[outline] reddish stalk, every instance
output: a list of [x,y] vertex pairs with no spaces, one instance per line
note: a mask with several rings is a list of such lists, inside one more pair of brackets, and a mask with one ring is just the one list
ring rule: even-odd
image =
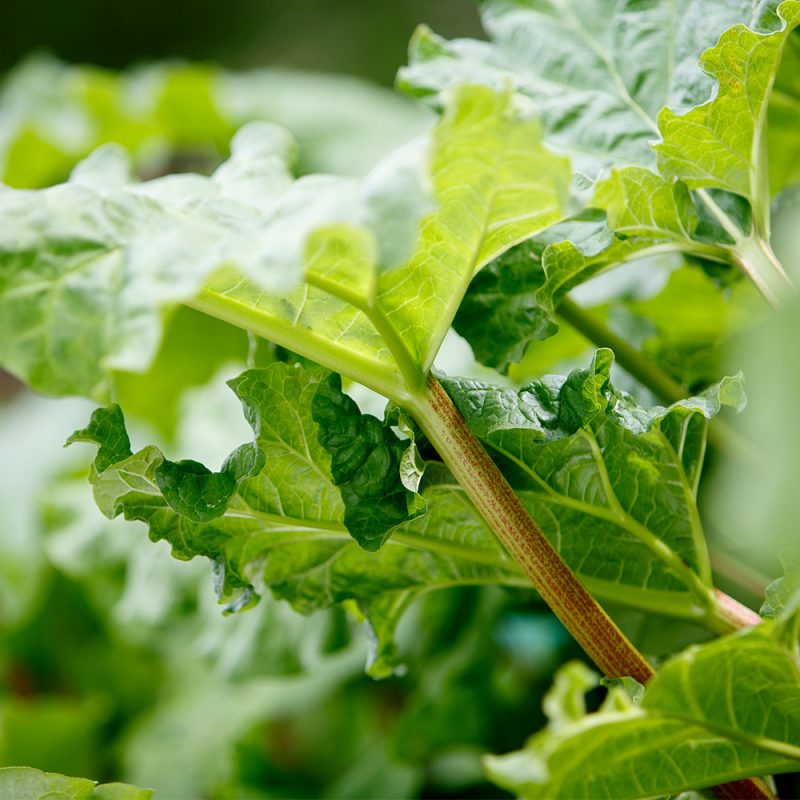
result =
[[[591,659],[607,677],[631,676],[641,683],[648,683],[655,671],[580,582],[531,517],[494,462],[474,435],[438,381],[430,376],[424,401],[417,403],[415,419],[501,543],[521,567],[543,599]],[[772,800],[773,795],[759,779],[747,779],[713,787],[718,796],[730,800]],[[738,627],[754,624],[761,619],[755,613],[719,592],[720,606],[725,618]]]

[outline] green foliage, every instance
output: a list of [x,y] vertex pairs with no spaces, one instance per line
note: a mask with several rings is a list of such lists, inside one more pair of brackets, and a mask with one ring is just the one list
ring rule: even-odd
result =
[[701,395],[666,408],[645,409],[610,384],[611,351],[598,351],[589,368],[574,371],[568,376],[546,376],[515,391],[473,380],[443,379],[443,385],[475,434],[509,463],[512,484],[531,513],[571,566],[598,595],[652,609],[668,609],[670,614],[692,616],[713,613],[710,570],[702,528],[695,503],[705,449],[706,418],[717,414],[722,404],[741,406],[743,399],[740,379],[726,379]]
[[401,464],[408,446],[374,416],[361,414],[355,402],[341,391],[341,379],[333,373],[319,385],[312,402],[312,417],[318,428],[317,439],[331,456],[330,471],[333,481],[340,491],[345,510],[343,520],[347,529],[360,545],[370,551],[378,550],[388,539],[394,527],[425,511],[425,502],[406,488],[401,478]]
[[[775,306],[790,282],[771,246],[773,195],[795,181],[798,0],[695,4],[486,0],[481,9],[491,41],[446,41],[420,28],[398,84],[433,101],[438,120],[338,81],[313,83],[273,72],[232,75],[210,67],[175,65],[116,74],[34,60],[9,79],[0,101],[0,148],[7,184],[38,188],[0,190],[0,363],[35,390],[107,403],[67,440],[98,447],[89,472],[95,501],[109,522],[93,519],[76,491],[79,464],[54,475],[41,464],[34,435],[5,460],[19,472],[0,484],[3,498],[41,492],[39,517],[22,521],[16,542],[35,532],[35,545],[11,560],[0,547],[0,625],[12,633],[0,677],[17,695],[42,694],[27,715],[18,696],[0,702],[0,757],[58,772],[67,754],[80,774],[121,777],[175,796],[379,796],[389,783],[400,797],[483,790],[478,753],[512,751],[530,729],[529,700],[561,658],[565,634],[539,606],[528,578],[611,679],[603,681],[575,661],[559,672],[542,706],[550,723],[521,750],[485,760],[490,779],[523,797],[653,797],[797,769],[800,691],[796,552],[786,551],[786,575],[767,588],[763,624],[730,634],[758,618],[717,590],[700,486],[710,427],[715,457],[759,453],[713,417],[745,407],[741,373],[724,379],[722,346],[738,336],[758,342],[763,310],[735,267]],[[757,384],[771,423],[751,437],[760,446],[778,433],[792,457],[747,465],[741,499],[792,497],[795,374],[783,364],[795,324],[783,315],[767,349],[782,366]],[[20,768],[0,771],[11,796],[147,797],[149,792]],[[207,557],[221,614],[195,566],[165,567],[164,547],[180,562]],[[765,541],[796,529],[793,505],[785,518],[764,514]],[[252,434],[212,388],[246,365],[229,383]],[[730,538],[737,501],[705,503]],[[117,516],[146,528],[158,549],[118,530]],[[391,679],[368,694],[356,678],[366,657],[368,676]],[[600,709],[588,714],[586,695],[602,683],[608,691]],[[65,615],[76,608],[85,624],[67,644]],[[484,366],[459,358],[452,325]],[[114,756],[97,757],[91,744],[118,735]],[[95,643],[114,634],[119,661],[102,656]],[[391,108],[384,133],[367,131],[379,107]],[[351,176],[304,173],[338,161]],[[633,644],[616,630],[592,597],[603,601]],[[651,674],[642,652],[659,668],[646,688],[632,679]],[[326,706],[337,720],[302,716]],[[600,346],[584,368],[587,341]],[[380,420],[374,395],[390,402]],[[307,94],[295,106],[281,92]],[[541,366],[566,361],[561,375]],[[82,134],[68,140],[66,119]],[[83,691],[97,677],[104,690]]]
[[[553,310],[568,291],[603,270],[631,260],[671,251],[702,260],[709,271],[737,266],[771,300],[786,288],[770,250],[770,142],[781,159],[787,151],[780,126],[786,124],[786,94],[779,88],[774,115],[767,114],[776,75],[788,76],[794,54],[794,28],[800,19],[797,2],[767,3],[752,14],[749,4],[707,3],[702,14],[663,2],[632,8],[599,2],[579,13],[571,4],[533,3],[498,0],[483,4],[483,19],[493,42],[445,41],[421,27],[412,44],[410,66],[400,71],[399,85],[414,94],[433,95],[467,75],[496,86],[508,80],[521,97],[533,101],[542,118],[547,143],[572,156],[577,184],[590,194],[587,205],[605,211],[610,232],[597,228],[587,240],[585,226],[555,230],[552,236],[493,266],[489,277],[479,276],[470,288],[461,327],[482,363],[502,369],[521,359],[529,342],[555,333]],[[507,315],[510,311],[518,321],[491,339],[500,343],[486,347],[486,331],[477,320],[487,314]],[[518,262],[532,252],[538,264],[526,270],[521,281]],[[770,116],[779,116],[778,128],[772,137],[767,127]],[[602,23],[589,29],[582,20],[583,13]],[[721,30],[730,28],[713,48]]]
[[97,784],[93,781],[80,778],[73,778],[25,767],[0,767],[0,791],[3,797],[9,800],[150,800],[153,795],[152,791],[121,783]]
[[790,616],[688,650],[667,662],[643,692],[639,686],[633,701],[624,686],[612,685],[599,710],[587,715],[583,694],[597,684],[597,677],[578,661],[564,666],[543,705],[549,719],[548,727],[530,739],[522,751],[485,760],[488,772],[496,782],[523,798],[573,797],[578,798],[606,797],[635,798],[666,795],[732,781],[749,775],[796,770],[799,751],[792,731],[797,729],[800,692],[794,642],[787,639],[784,628],[792,625]]

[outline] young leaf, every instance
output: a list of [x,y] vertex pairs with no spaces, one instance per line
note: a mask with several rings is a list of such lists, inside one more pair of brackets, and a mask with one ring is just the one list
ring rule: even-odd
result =
[[705,446],[706,418],[717,414],[722,404],[741,408],[743,398],[740,379],[727,379],[703,394],[668,407],[647,410],[609,384],[613,356],[609,350],[599,350],[587,370],[574,370],[568,377],[547,376],[516,391],[466,379],[442,379],[442,384],[475,434],[514,467],[506,471],[524,503],[568,563],[596,594],[634,604],[654,602],[676,614],[712,618],[714,613],[709,563],[695,500]]
[[785,44],[800,21],[800,2],[789,0],[778,5],[777,11],[782,23],[779,30],[768,33],[755,32],[742,25],[736,25],[724,33],[715,47],[703,53],[701,67],[718,82],[718,89],[713,99],[680,115],[666,107],[659,114],[658,123],[664,141],[656,145],[659,168],[666,177],[679,177],[691,188],[712,187],[732,192],[749,200],[758,223],[768,218],[771,195],[766,157],[767,140],[766,129],[768,103]]
[[0,771],[0,795],[6,800],[80,800],[150,800],[153,796],[153,791],[146,789],[140,789],[131,785],[119,783],[98,784],[94,781],[88,779],[69,777],[28,767],[2,767]]
[[557,677],[555,689],[545,699],[544,708],[551,720],[548,727],[530,739],[522,751],[484,760],[493,781],[527,800],[557,797],[583,798],[606,797],[629,799],[669,795],[761,774],[795,771],[800,765],[800,746],[796,733],[800,725],[800,673],[791,647],[777,622],[767,624],[691,648],[667,662],[648,685],[640,701],[634,704],[625,688],[613,685],[599,711],[587,715],[578,697],[593,685],[576,665],[567,665]]

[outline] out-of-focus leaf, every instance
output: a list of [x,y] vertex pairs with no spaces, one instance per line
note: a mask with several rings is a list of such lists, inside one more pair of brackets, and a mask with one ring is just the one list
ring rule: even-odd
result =
[[424,110],[388,91],[349,77],[308,73],[283,69],[266,69],[235,73],[209,65],[173,63],[144,65],[122,73],[86,66],[70,66],[45,56],[33,56],[18,66],[6,79],[0,93],[0,180],[17,188],[38,188],[64,180],[76,163],[102,144],[114,141],[131,151],[140,170],[147,175],[183,163],[212,167],[226,154],[229,140],[237,128],[254,119],[273,122],[289,129],[300,144],[300,170],[362,176],[386,153],[422,132],[431,123]]
[[[514,243],[560,219],[568,175],[567,163],[536,144],[538,126],[512,109],[510,93],[496,94],[482,87],[465,87],[455,92],[449,109],[431,135],[430,172],[437,209],[424,218],[412,256],[399,267],[394,263],[414,240],[414,221],[429,205],[409,188],[424,177],[425,143],[395,153],[362,180],[309,175],[294,182],[286,169],[290,143],[285,132],[261,122],[237,133],[231,158],[209,178],[183,175],[130,184],[119,151],[102,150],[75,170],[71,183],[37,193],[6,190],[0,194],[5,226],[0,232],[0,308],[6,326],[2,363],[37,388],[54,393],[82,393],[101,398],[108,392],[109,370],[143,371],[150,365],[161,337],[161,308],[192,299],[208,277],[196,306],[260,332],[265,325],[282,343],[284,334],[303,353],[359,365],[357,378],[386,392],[400,394],[398,367],[362,308],[375,305],[424,370],[433,360],[474,270]],[[343,289],[337,262],[350,256],[356,247],[368,277],[376,267],[388,267],[372,282],[358,281],[357,298]],[[310,279],[333,281],[335,294],[305,285],[284,291],[299,281],[302,265],[308,266]]]
[[784,575],[776,580],[767,587],[765,600],[760,611],[761,615],[767,617],[776,617],[786,610],[793,598],[800,594],[800,553],[788,553],[781,559],[784,569]]
[[6,800],[150,800],[153,796],[153,791],[146,789],[140,789],[131,785],[119,783],[98,784],[92,780],[70,777],[27,767],[2,767],[0,771],[0,794]]
[[800,181],[800,146],[796,132],[800,124],[800,33],[796,31],[786,39],[783,55],[770,100],[767,126],[771,193],[776,194],[785,187]]

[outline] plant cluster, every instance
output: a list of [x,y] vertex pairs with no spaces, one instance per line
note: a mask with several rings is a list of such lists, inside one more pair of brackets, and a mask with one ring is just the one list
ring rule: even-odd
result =
[[[6,181],[19,186],[44,185],[90,149],[63,184],[0,190],[0,365],[40,393],[84,396],[102,404],[69,440],[97,446],[89,483],[102,514],[139,521],[181,561],[206,556],[223,611],[241,614],[268,593],[305,614],[343,604],[370,632],[367,672],[377,679],[402,673],[405,664],[395,636],[405,614],[431,591],[469,585],[535,589],[604,677],[577,661],[562,667],[544,701],[547,724],[517,751],[484,759],[488,777],[524,798],[652,797],[711,788],[722,797],[775,797],[772,775],[796,771],[800,762],[800,599],[796,558],[769,589],[760,616],[716,586],[700,493],[706,451],[758,473],[759,449],[718,414],[745,408],[743,379],[724,347],[793,303],[790,262],[775,255],[775,198],[789,196],[800,177],[800,2],[592,3],[486,0],[480,9],[490,41],[448,40],[419,28],[397,85],[435,111],[435,117],[402,108],[414,137],[395,146],[379,131],[377,164],[346,176],[313,173],[314,156],[296,161],[296,145],[254,80],[184,67],[122,77],[79,71],[58,108],[85,121],[91,133],[69,149],[34,133],[33,121],[53,104],[16,104],[6,140]],[[181,393],[210,379],[244,343],[248,368],[228,382],[252,433],[214,469],[194,459],[174,459]],[[62,790],[64,778],[21,768],[0,771],[0,785],[9,797],[72,791],[75,797],[140,797],[141,790],[84,785]],[[653,651],[625,619],[668,620],[706,630],[702,643]],[[454,327],[482,365],[463,378],[445,373]],[[203,164],[232,137],[229,156],[208,175],[175,171],[188,151]],[[195,128],[175,110],[201,97],[205,114]],[[133,444],[148,432],[125,419],[149,421],[159,444]],[[387,401],[382,418],[361,410],[376,394]],[[603,682],[604,700],[589,712],[585,696]],[[544,374],[565,361],[576,365],[565,375]]]

